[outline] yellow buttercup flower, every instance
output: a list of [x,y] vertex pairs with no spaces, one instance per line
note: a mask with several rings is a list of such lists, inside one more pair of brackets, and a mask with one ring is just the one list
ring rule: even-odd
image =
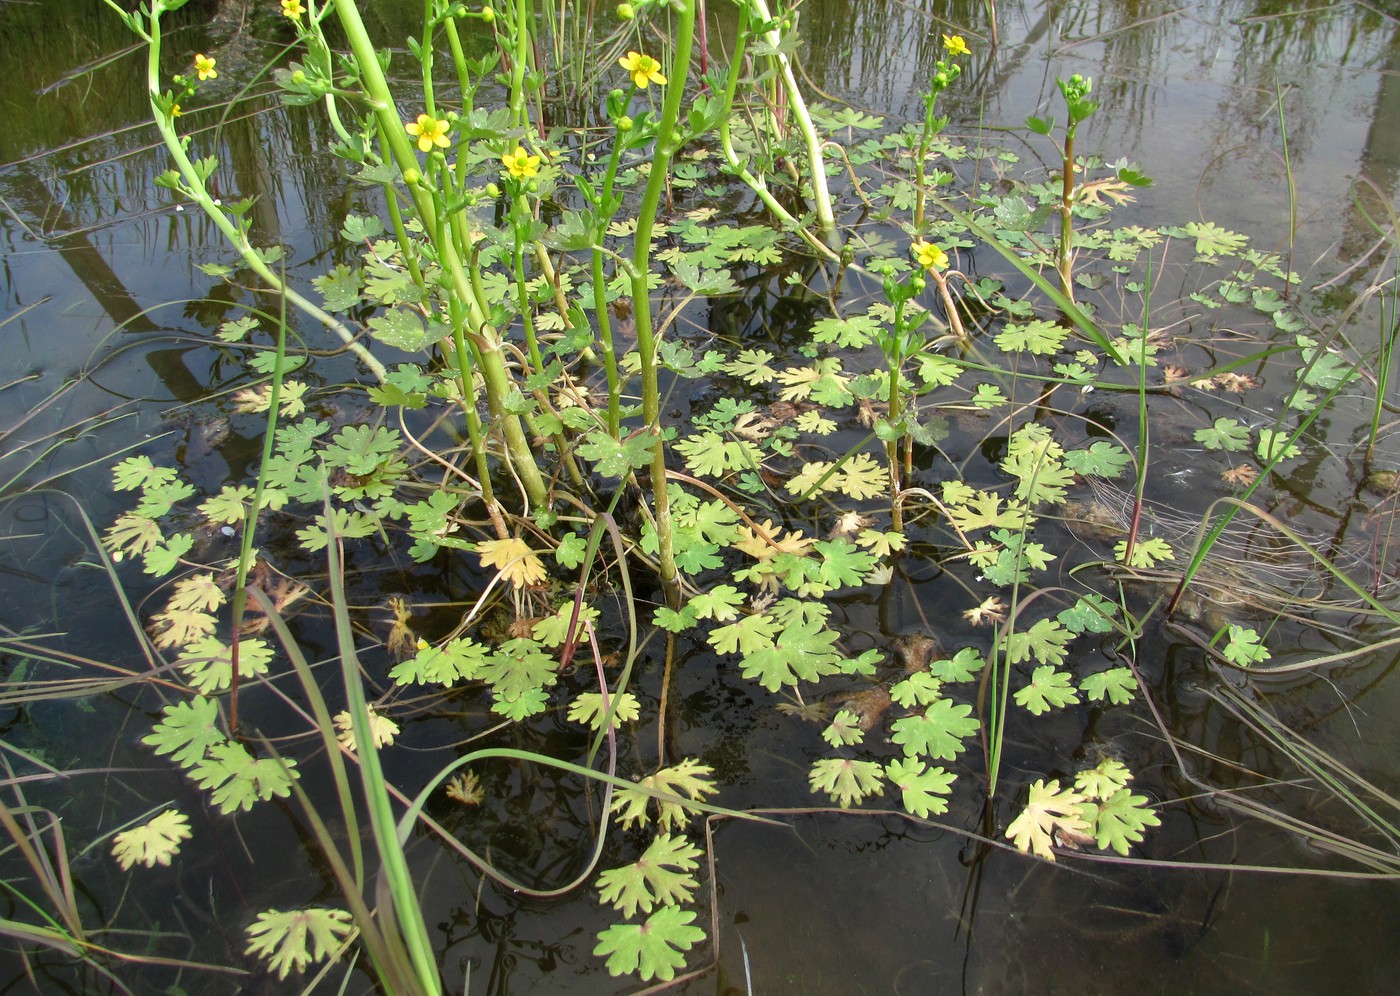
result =
[[300,0],[281,0],[282,14],[290,19],[298,19],[305,11]]
[[919,265],[925,269],[930,271],[946,269],[949,264],[949,258],[946,252],[938,246],[922,240],[912,243],[911,249]]
[[215,68],[216,60],[201,53],[197,53],[194,60],[194,63],[198,78],[201,81],[217,77],[218,74]]
[[667,84],[667,79],[660,71],[661,64],[656,59],[633,50],[619,60],[619,64],[629,73],[636,87],[640,89],[646,89],[650,83],[654,82],[660,85]]
[[180,116],[183,113],[181,107],[177,102],[171,106],[171,118]]
[[514,152],[505,154],[501,159],[509,175],[515,178],[530,178],[537,175],[541,157],[537,155],[529,155],[524,147],[518,145]]
[[430,152],[434,147],[445,148],[449,147],[450,142],[446,135],[449,127],[449,122],[445,120],[435,120],[427,114],[420,114],[415,122],[406,124],[405,129],[407,133],[417,138],[418,149],[423,152]]
[[970,50],[964,39],[961,35],[951,35],[943,34],[943,47],[951,56],[970,54]]

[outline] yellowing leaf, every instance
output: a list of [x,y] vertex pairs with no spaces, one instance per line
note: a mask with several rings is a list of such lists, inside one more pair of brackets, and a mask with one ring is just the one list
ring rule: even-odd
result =
[[267,959],[270,969],[276,972],[279,979],[284,979],[293,968],[301,974],[310,962],[322,960],[338,952],[346,939],[354,929],[351,914],[339,909],[314,908],[296,911],[268,910],[259,914],[256,921],[247,928],[249,939],[245,952]]
[[1039,856],[1053,862],[1055,858],[1050,846],[1059,838],[1077,844],[1087,842],[1091,825],[1083,817],[1080,806],[1087,801],[1085,796],[1070,789],[1061,789],[1058,780],[1049,781],[1037,780],[1030,787],[1026,808],[1007,828],[1006,834],[1021,852],[1032,851]]
[[713,781],[713,768],[688,758],[673,766],[659,771],[638,781],[635,786],[618,788],[613,798],[612,811],[619,814],[619,821],[624,829],[635,823],[645,823],[647,819],[646,808],[654,799],[658,807],[657,825],[664,830],[680,825],[686,818],[687,801],[702,801],[705,796],[716,791]]
[[[373,707],[367,707],[371,736],[376,749],[392,744],[400,729],[397,723],[391,719],[378,713]],[[352,752],[357,750],[351,715],[348,710],[343,710],[332,718],[337,731],[337,740],[343,747]]]
[[503,578],[519,588],[541,583],[547,575],[543,561],[529,547],[523,540],[517,537],[501,540],[488,540],[477,543],[477,551],[483,567],[499,567]]
[[124,871],[130,870],[137,862],[149,868],[158,864],[166,866],[170,865],[172,857],[179,852],[181,842],[192,836],[187,817],[175,809],[168,809],[141,826],[116,834],[113,839],[112,853]]

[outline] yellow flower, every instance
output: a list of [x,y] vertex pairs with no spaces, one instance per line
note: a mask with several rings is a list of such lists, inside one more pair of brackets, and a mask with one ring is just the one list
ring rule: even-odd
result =
[[927,242],[922,239],[912,244],[911,249],[919,265],[929,271],[946,269],[949,264],[949,258],[946,252],[938,246]]
[[178,117],[183,113],[180,104],[176,103],[171,106],[171,117]]
[[660,64],[656,59],[633,50],[619,60],[619,64],[630,74],[636,87],[640,89],[646,89],[651,81],[663,86],[668,80],[660,71]]
[[970,54],[970,50],[964,39],[961,35],[951,35],[943,34],[943,47],[951,56]]
[[529,178],[537,175],[541,157],[536,155],[529,155],[522,146],[517,146],[514,152],[503,155],[502,161],[509,175],[516,178]]
[[441,148],[449,148],[450,142],[446,135],[450,123],[445,120],[435,120],[427,114],[420,114],[415,122],[404,125],[407,133],[417,138],[418,149],[423,152],[430,152],[434,146]]
[[300,0],[281,0],[282,13],[287,17],[293,19],[298,19],[305,12]]
[[194,62],[198,78],[201,81],[217,77],[218,74],[215,68],[216,60],[201,53],[197,53],[195,57]]

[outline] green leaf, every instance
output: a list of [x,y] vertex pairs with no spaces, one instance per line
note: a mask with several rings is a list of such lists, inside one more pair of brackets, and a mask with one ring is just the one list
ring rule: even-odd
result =
[[273,757],[255,759],[242,744],[225,740],[210,747],[207,756],[193,766],[190,775],[200,787],[211,792],[211,801],[224,815],[239,810],[249,810],[256,801],[290,795],[292,782],[298,777],[293,760]]
[[1066,490],[1073,482],[1073,474],[1063,463],[1063,448],[1051,437],[1049,429],[1040,423],[1026,423],[1012,434],[1008,443],[1007,456],[1000,465],[1005,472],[1018,478],[1019,483],[1015,491],[1016,497],[1031,504],[1042,502],[1059,503],[1065,500]]
[[976,733],[980,726],[978,720],[972,717],[972,707],[944,698],[933,703],[923,714],[902,718],[892,725],[891,740],[903,747],[906,755],[912,758],[921,755],[934,759],[953,760],[965,749],[964,739]]
[[355,243],[365,242],[384,234],[385,230],[383,223],[377,216],[365,216],[347,215],[340,233],[341,237],[348,242]]
[[833,647],[840,634],[825,628],[821,622],[810,620],[787,626],[768,645],[745,654],[741,664],[741,672],[744,677],[756,680],[769,691],[775,692],[784,685],[795,685],[800,681],[816,681],[822,676],[837,673],[840,669],[841,656]]
[[275,971],[279,979],[285,979],[293,968],[300,975],[311,962],[318,962],[338,953],[355,929],[351,913],[339,909],[314,908],[285,912],[271,909],[259,914],[255,922],[247,927],[248,941],[246,953],[267,959],[270,970]]
[[1236,419],[1223,417],[1216,419],[1211,427],[1199,429],[1194,433],[1194,439],[1210,450],[1223,450],[1229,452],[1244,451],[1249,445],[1249,430]]
[[191,767],[203,758],[211,746],[225,742],[227,738],[218,726],[218,708],[214,700],[198,695],[193,700],[164,707],[162,720],[156,725],[152,733],[143,738],[142,742],[152,747],[158,755],[172,755],[173,759],[183,767]]
[[1018,690],[1014,695],[1014,700],[1034,715],[1041,715],[1053,708],[1058,708],[1079,702],[1078,693],[1071,683],[1072,676],[1066,672],[1058,671],[1051,665],[1041,665],[1034,670],[1030,684]]
[[134,490],[148,486],[157,487],[174,481],[178,475],[173,468],[155,466],[149,457],[142,455],[125,458],[113,467],[114,490]]
[[381,426],[344,426],[335,437],[333,444],[327,446],[324,452],[325,460],[329,465],[343,468],[347,473],[358,476],[371,475],[392,456],[396,455],[401,443],[401,438],[397,430]]
[[871,316],[862,314],[844,318],[837,317],[820,319],[811,326],[813,341],[824,344],[832,344],[841,349],[860,349],[869,344],[880,329],[879,322]]
[[1132,794],[1130,789],[1122,788],[1104,801],[1094,806],[1094,833],[1098,847],[1102,849],[1111,848],[1120,855],[1127,856],[1130,845],[1142,842],[1146,827],[1160,826],[1160,819],[1148,806],[1148,796]]
[[1226,659],[1241,667],[1247,667],[1268,659],[1271,655],[1263,644],[1260,636],[1254,629],[1231,624],[1228,630],[1228,641],[1222,652]]
[[544,689],[555,684],[558,678],[558,663],[553,656],[543,652],[536,641],[517,637],[501,645],[479,668],[478,676],[489,684],[498,703],[506,707],[522,701],[530,708],[530,715],[544,708]]
[[675,444],[674,448],[684,459],[687,467],[698,476],[710,476],[720,478],[732,471],[755,469],[762,463],[763,454],[757,445],[747,440],[727,440],[716,432],[706,430],[688,437]]
[[389,346],[410,352],[419,352],[443,338],[448,330],[441,324],[430,320],[426,328],[420,315],[411,308],[403,307],[392,309],[370,319],[368,324],[374,339]]
[[929,673],[943,682],[955,683],[972,680],[985,665],[985,661],[975,649],[968,647],[960,650],[950,659],[930,662]]
[[1061,611],[1056,618],[1065,628],[1076,634],[1086,633],[1107,633],[1113,629],[1113,620],[1118,616],[1118,606],[1096,593],[1087,593],[1079,598],[1074,605]]
[[643,982],[656,978],[666,982],[673,979],[677,968],[683,967],[685,962],[683,953],[705,938],[703,930],[689,925],[696,917],[695,911],[683,910],[677,906],[664,906],[651,915],[644,924],[620,924],[609,927],[598,935],[599,942],[592,953],[606,956],[609,973],[616,976],[639,972]]
[[621,692],[611,695],[606,706],[601,692],[584,692],[578,694],[570,704],[567,715],[570,721],[586,724],[596,731],[602,729],[608,706],[613,708],[613,721],[611,725],[614,729],[622,722],[632,722],[640,716],[640,703],[636,696],[629,692]]
[[1212,222],[1193,222],[1183,226],[1184,234],[1195,239],[1195,250],[1198,256],[1212,259],[1219,255],[1232,255],[1244,248],[1248,241],[1246,236],[1221,228]]
[[815,760],[809,774],[809,785],[812,792],[823,791],[833,798],[842,809],[863,801],[867,796],[881,792],[883,770],[879,762],[836,758]]
[[1101,760],[1096,767],[1078,772],[1075,776],[1075,788],[1091,800],[1106,799],[1128,784],[1133,778],[1131,771],[1121,762],[1116,759],[1109,757]]
[[1120,667],[1087,676],[1080,681],[1080,687],[1091,701],[1099,701],[1107,697],[1112,703],[1121,705],[1129,703],[1138,687],[1137,682],[1130,668]]
[[864,737],[864,731],[861,726],[861,717],[850,710],[842,709],[837,712],[832,721],[822,733],[822,737],[834,748],[853,745],[861,742]]
[[326,275],[313,278],[312,283],[323,296],[323,308],[329,312],[346,311],[360,304],[362,300],[362,280],[360,271],[345,264],[339,264]]
[[876,558],[870,553],[860,550],[844,538],[827,541],[820,540],[813,543],[813,548],[822,558],[820,573],[823,582],[833,588],[858,586],[863,583],[867,574],[877,566]]
[[1005,352],[1027,352],[1035,355],[1052,356],[1060,350],[1069,333],[1069,329],[1048,320],[1035,320],[1023,325],[1008,324],[995,338],[996,345]]
[[1066,656],[1066,645],[1073,639],[1074,634],[1062,626],[1058,620],[1040,619],[1028,630],[1021,630],[1010,634],[1005,641],[1006,662],[1013,665],[1024,662],[1032,656],[1041,663],[1056,666],[1063,664]]
[[152,519],[157,519],[165,515],[178,503],[194,495],[195,490],[192,484],[175,479],[173,473],[168,478],[158,483],[150,479],[143,485],[142,496],[135,509],[136,514]]
[[[189,679],[191,686],[201,694],[222,691],[230,687],[232,675],[231,648],[212,635],[207,635],[183,647],[176,662]],[[240,678],[250,679],[266,673],[273,658],[272,648],[262,639],[242,639],[240,643],[239,668]]]
[[956,776],[940,766],[930,770],[922,760],[905,758],[890,763],[885,769],[885,775],[893,785],[900,790],[902,806],[910,813],[921,818],[928,818],[930,814],[941,814],[947,811],[948,806],[945,797],[951,793],[951,786]]
[[1107,478],[1118,478],[1133,464],[1132,458],[1119,445],[1100,439],[1087,448],[1066,451],[1063,456],[1065,466],[1077,474],[1085,476],[1092,475]]
[[925,708],[942,697],[942,680],[928,671],[918,671],[897,683],[890,689],[891,700],[906,708]]
[[597,881],[601,899],[631,918],[639,908],[646,914],[656,906],[671,906],[689,901],[698,884],[691,874],[698,866],[696,859],[704,853],[683,837],[659,834],[636,863],[600,872]]
[[777,631],[777,622],[766,614],[759,613],[743,618],[732,624],[712,630],[706,639],[718,653],[725,654],[733,653],[750,654],[773,646],[773,639]]
[[224,322],[219,327],[217,334],[218,338],[222,341],[231,343],[244,341],[251,332],[257,331],[260,327],[258,319],[252,315],[246,315],[240,318]]
[[977,385],[974,394],[970,400],[975,407],[986,410],[994,409],[1006,404],[1008,400],[998,386],[985,383]]
[[594,465],[594,469],[605,476],[619,478],[625,477],[633,470],[648,466],[651,462],[655,437],[645,432],[637,433],[619,441],[602,430],[590,431],[577,449],[580,455]]
[[481,667],[491,653],[490,648],[467,638],[458,638],[439,648],[422,642],[414,656],[398,664],[390,670],[389,677],[398,684],[432,684],[450,687],[476,678]]
[[[570,625],[574,615],[574,602],[570,599],[561,604],[554,614],[542,618],[531,628],[531,637],[542,645],[553,648],[562,646],[568,638]],[[576,640],[586,640],[584,625],[596,623],[600,614],[598,610],[592,606],[585,603],[580,606],[574,634]]]
[[1301,449],[1295,444],[1290,442],[1291,433],[1284,431],[1278,431],[1268,428],[1261,428],[1259,435],[1259,440],[1256,447],[1256,454],[1260,461],[1267,464],[1277,460],[1293,459],[1301,455]]
[[739,617],[738,609],[746,602],[745,596],[731,585],[719,585],[708,591],[692,597],[688,604],[697,619],[713,619],[721,623]]
[[[1174,553],[1168,543],[1160,537],[1138,537],[1133,549],[1132,556],[1127,566],[1148,569],[1153,568],[1158,561],[1174,559]],[[1116,543],[1114,549],[1115,559],[1120,563],[1124,563],[1124,557],[1127,552],[1127,540]]]

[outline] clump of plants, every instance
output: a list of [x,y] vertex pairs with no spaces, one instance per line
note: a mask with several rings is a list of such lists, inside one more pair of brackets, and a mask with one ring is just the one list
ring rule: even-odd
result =
[[[942,816],[960,793],[1000,814],[1008,730],[1081,708],[1131,708],[1142,692],[1135,656],[1146,618],[1125,582],[1174,562],[1200,566],[1211,546],[1142,529],[1151,398],[1185,390],[1249,391],[1248,356],[1190,370],[1150,296],[1154,269],[1188,267],[1196,288],[1178,308],[1251,307],[1295,340],[1298,384],[1290,409],[1266,427],[1224,414],[1194,431],[1243,502],[1262,475],[1300,454],[1311,418],[1357,375],[1358,358],[1315,337],[1290,294],[1297,277],[1241,234],[1198,222],[1150,229],[1112,223],[1112,210],[1150,182],[1136,167],[1078,153],[1077,132],[1097,107],[1082,76],[1063,81],[1059,176],[1022,177],[1014,154],[949,141],[936,102],[973,55],[962,35],[946,35],[922,120],[900,128],[849,109],[807,104],[791,67],[794,12],[740,0],[731,65],[696,78],[695,0],[619,4],[616,22],[592,27],[609,59],[583,67],[567,31],[524,0],[479,7],[428,0],[420,34],[406,42],[422,86],[395,93],[354,1],[280,0],[296,54],[273,74],[288,104],[321,109],[367,208],[346,218],[339,237],[356,252],[298,290],[281,270],[281,247],[253,245],[247,202],[212,195],[216,159],[182,133],[180,116],[218,76],[217,54],[191,53],[190,67],[170,80],[162,17],[184,1],[153,0],[133,14],[110,4],[146,45],[153,116],[173,164],[159,184],[212,219],[238,260],[210,271],[263,282],[289,308],[337,335],[371,379],[355,418],[337,423],[322,409],[287,339],[294,315],[249,312],[214,333],[245,358],[250,385],[231,400],[236,413],[266,420],[257,473],[208,494],[146,455],[116,465],[113,486],[136,501],[105,533],[105,550],[165,584],[149,638],[183,688],[144,738],[227,814],[285,798],[303,809],[345,898],[343,907],[264,911],[248,928],[247,949],[283,979],[359,944],[391,992],[440,992],[441,980],[404,845],[424,825],[498,882],[545,896],[588,885],[617,915],[594,949],[613,974],[671,981],[706,935],[697,922],[703,858],[695,823],[725,801],[711,764],[665,750],[666,690],[680,641],[709,647],[790,714],[815,722],[808,788],[841,810],[892,797],[912,819]],[[477,769],[496,762],[546,767],[604,791],[587,868],[555,889],[529,890],[423,815],[432,801],[491,807]],[[995,834],[1049,861],[1068,847],[1131,853],[1162,818],[1120,758],[1065,768],[1055,756]],[[561,711],[589,742],[579,758],[490,744],[458,756],[415,794],[401,793],[381,772],[412,694],[439,703],[469,691],[485,696],[495,721],[525,728]],[[348,590],[359,550],[422,563],[465,560],[478,584],[449,630],[416,623],[412,603],[393,601],[381,689]],[[950,573],[966,593],[956,645],[925,639],[886,647],[848,628],[834,596],[893,584],[919,562]],[[822,303],[796,352],[782,357],[762,343],[722,341],[684,322],[693,301],[739,295],[743,277],[762,269]],[[240,686],[274,687],[295,679],[310,747],[287,751],[240,710]],[[170,863],[191,835],[185,815],[172,807],[113,840],[122,867]],[[1096,495],[1129,485],[1128,514],[1108,512],[1081,563],[1058,564],[1047,533],[1091,517]],[[317,676],[286,621],[312,605],[328,613],[337,639],[336,682]],[[592,131],[544,127],[543,91],[606,89]],[[1266,638],[1242,620],[1225,620],[1212,643],[1241,667],[1267,660]],[[664,644],[659,710],[648,717],[636,686],[643,632]],[[666,415],[665,390],[688,380],[724,386],[682,425]],[[652,767],[628,767],[616,740],[650,722],[659,727]],[[737,191],[753,194],[770,215],[736,224],[708,203]],[[1138,425],[1114,430],[1094,410],[1102,395],[1137,399]],[[330,775],[338,811],[318,813],[301,785],[310,769]],[[972,440],[995,443],[995,481],[964,475]],[[1003,275],[967,276],[970,252],[1006,259]],[[958,171],[973,161],[996,180],[960,190]],[[199,552],[220,531],[237,538],[232,557]],[[295,544],[291,571],[274,567],[273,544]],[[1055,136],[1054,120],[1031,117],[1030,131]],[[326,32],[334,22],[350,49],[335,52]],[[852,204],[875,222],[842,225]],[[609,623],[606,591],[623,607]]]

